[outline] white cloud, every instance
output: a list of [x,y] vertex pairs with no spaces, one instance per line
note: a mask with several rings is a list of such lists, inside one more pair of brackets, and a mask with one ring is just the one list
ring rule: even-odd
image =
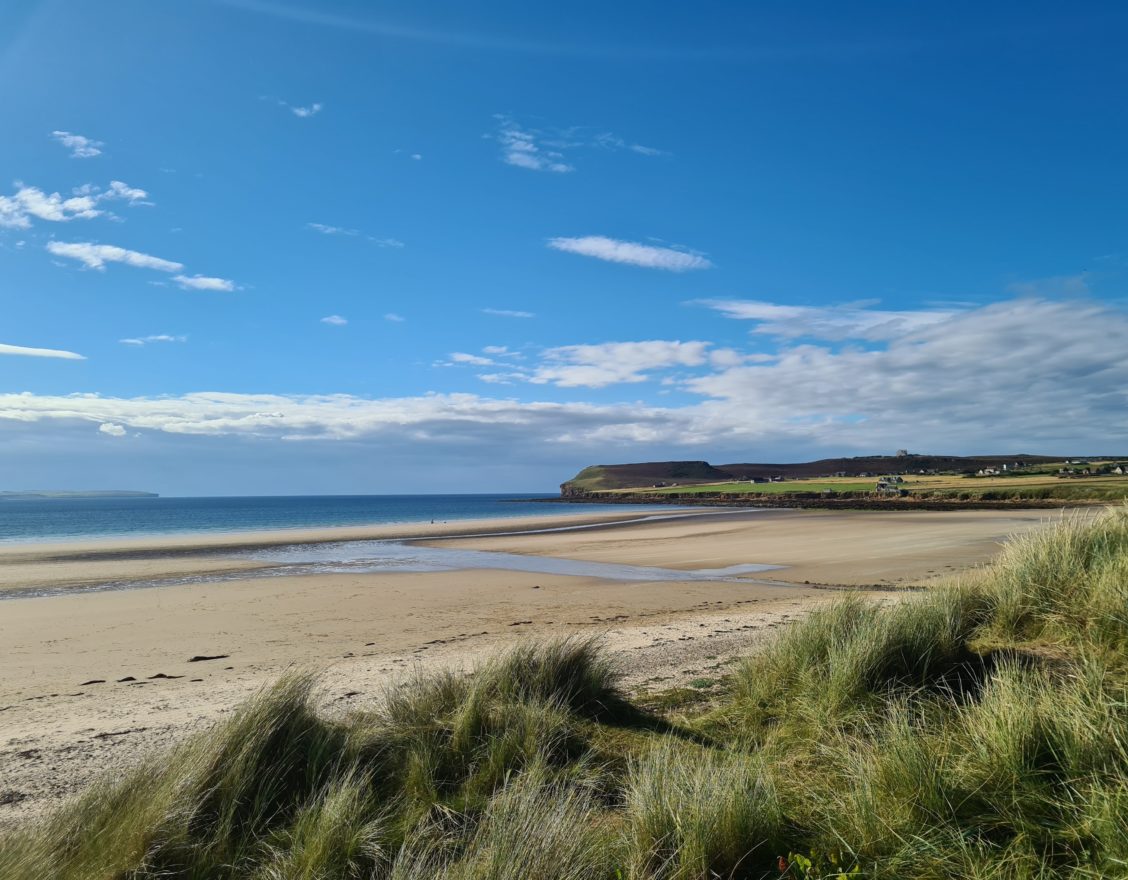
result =
[[696,367],[707,363],[710,342],[688,341],[649,340],[645,341],[562,346],[545,350],[544,363],[529,374],[527,380],[535,384],[552,384],[562,387],[578,387],[599,388],[621,383],[637,383],[649,380],[651,371],[675,367]]
[[198,275],[191,276],[179,275],[174,276],[172,280],[182,289],[189,290],[200,290],[230,292],[236,289],[235,283],[228,279]]
[[748,419],[783,428],[791,424],[830,444],[835,437],[850,441],[934,449],[968,444],[970,437],[979,449],[1027,449],[1071,438],[1087,449],[1128,428],[1128,362],[1121,353],[1128,349],[1128,316],[1110,307],[1094,303],[1014,300],[908,323],[911,329],[902,335],[890,335],[878,349],[847,348],[840,351],[809,343],[780,349],[769,363],[740,366],[687,381],[687,389],[715,399],[708,407],[717,412],[741,407]]
[[422,154],[416,153],[414,153],[409,157],[413,160],[419,161],[423,158]]
[[594,148],[605,150],[623,150],[647,156],[667,155],[664,151],[628,141],[610,132],[591,133],[590,129],[575,127],[560,129],[540,129],[524,126],[508,115],[496,113],[497,131],[490,137],[501,145],[501,160],[510,165],[530,170],[563,173],[575,171],[567,154]]
[[125,435],[128,431],[121,425],[116,423],[104,422],[98,428],[99,432],[109,435],[109,436],[120,437]]
[[92,219],[107,214],[98,206],[102,201],[123,200],[132,205],[147,205],[148,192],[130,186],[120,181],[112,181],[106,191],[90,184],[76,188],[71,196],[65,197],[57,192],[48,194],[36,187],[17,183],[17,191],[11,196],[0,196],[0,227],[25,229],[30,227],[33,219],[51,222],[67,222],[78,219]]
[[606,261],[677,272],[712,268],[713,263],[702,255],[681,250],[613,239],[602,236],[585,236],[576,238],[559,237],[548,239],[548,247],[558,250],[592,257]]
[[289,440],[340,440],[379,439],[412,445],[493,444],[502,436],[516,431],[550,444],[567,444],[586,437],[601,443],[619,439],[642,439],[653,432],[649,425],[667,418],[642,406],[617,407],[541,402],[527,403],[468,394],[429,394],[417,397],[372,399],[343,394],[308,396],[203,392],[178,396],[119,398],[85,394],[47,396],[24,393],[0,393],[0,419],[27,424],[44,423],[56,425],[111,422],[133,430],[147,430],[179,435],[256,437]]
[[300,118],[306,118],[311,117],[317,114],[323,109],[323,105],[319,101],[307,106],[297,106],[286,104],[293,114]]
[[451,361],[458,364],[462,364],[479,366],[494,365],[493,359],[462,352],[452,352],[450,356]]
[[949,320],[957,314],[957,309],[887,310],[868,308],[866,303],[817,307],[785,305],[756,300],[699,300],[696,304],[704,305],[729,317],[758,322],[752,332],[788,338],[809,337],[827,340],[861,339],[873,341],[894,339],[923,328]]
[[389,312],[384,315],[384,319],[387,321],[397,323],[401,323],[406,321],[406,319],[397,313]]
[[336,314],[333,314],[322,318],[319,320],[323,323],[335,326],[342,326],[347,325],[348,321],[346,318]]
[[704,343],[661,340],[554,348],[531,370],[498,369],[477,377],[496,386],[515,380],[528,391],[529,376],[569,387],[601,387],[606,380],[637,383],[639,376],[674,380],[670,388],[697,395],[695,402],[671,407],[639,402],[598,405],[582,401],[551,402],[456,394],[374,399],[340,393],[314,396],[209,392],[172,396],[121,398],[93,395],[0,394],[0,418],[24,436],[54,438],[83,425],[110,423],[128,430],[183,436],[235,437],[244,442],[350,440],[370,443],[384,455],[404,454],[417,461],[449,452],[467,467],[495,460],[497,447],[544,461],[716,456],[731,460],[887,451],[903,448],[942,452],[1116,453],[1128,429],[1128,312],[1116,306],[1085,301],[1021,299],[968,308],[899,336],[871,342],[865,347],[805,343],[767,334],[756,339],[772,353],[716,355],[730,350]]
[[[599,405],[583,402],[524,401],[458,393],[375,399],[342,394],[311,396],[209,392],[165,397],[114,398],[95,395],[0,394],[0,418],[41,432],[64,431],[67,425],[113,423],[132,431],[285,440],[354,440],[378,443],[381,450],[410,447],[412,454],[457,449],[461,461],[484,461],[501,446],[585,458],[614,454],[626,458],[656,454],[761,458],[768,455],[867,452],[912,448],[924,451],[1081,453],[1116,452],[1128,429],[1128,314],[1112,306],[1080,301],[1011,300],[965,311],[869,349],[783,342],[769,360],[719,368],[710,362],[715,349],[704,342],[657,341],[562,347],[531,371],[498,370],[480,377],[488,382],[527,381],[529,375],[570,387],[601,387],[605,381],[635,382],[660,370],[673,370],[677,388],[698,395],[698,402],[670,407],[639,402]],[[684,370],[710,372],[687,379],[676,374]],[[539,370],[562,370],[554,377]]]
[[354,229],[312,222],[306,224],[306,227],[327,235],[335,235],[351,237],[360,237],[380,247],[400,248],[404,247],[404,243],[397,239],[388,237],[384,238],[379,238]]
[[0,344],[0,355],[21,356],[64,359],[73,360],[85,360],[84,356],[70,351],[28,347],[5,344]]
[[541,143],[544,134],[536,130],[524,128],[508,116],[497,115],[498,129],[495,138],[502,147],[502,161],[510,165],[530,170],[563,173],[574,171],[574,167],[566,162],[563,153],[556,149]]
[[88,158],[95,157],[101,154],[104,143],[84,136],[65,131],[56,130],[50,134],[55,140],[71,151],[71,158]]
[[324,105],[319,102],[314,102],[308,105],[294,105],[280,98],[270,95],[260,95],[260,100],[274,104],[285,109],[298,118],[309,118],[314,116],[321,112]]
[[318,223],[311,222],[306,224],[307,228],[312,229],[327,235],[334,235],[357,236],[362,235],[358,230]]
[[485,314],[494,316],[527,319],[535,318],[535,314],[527,311],[506,309],[484,308],[480,310]]
[[47,194],[35,187],[20,186],[13,196],[0,196],[0,227],[25,229],[30,227],[33,218],[54,222],[66,222],[76,219],[90,219],[98,216],[103,212],[96,208],[97,200],[87,195],[64,197],[57,193]]
[[183,343],[187,341],[187,336],[183,335],[157,334],[142,337],[124,338],[119,340],[119,343],[134,346],[143,346],[150,343]]
[[98,197],[102,199],[118,199],[127,201],[132,204],[152,204],[146,201],[150,193],[142,189],[130,186],[122,181],[112,180],[108,189]]
[[167,272],[179,272],[184,268],[183,264],[115,246],[90,243],[69,243],[50,241],[45,247],[53,255],[77,260],[89,268],[100,270],[104,269],[106,263],[116,262],[139,268],[144,268]]
[[594,144],[605,149],[626,150],[647,156],[654,156],[669,155],[666,151],[627,141],[620,137],[609,132],[605,132],[595,135]]

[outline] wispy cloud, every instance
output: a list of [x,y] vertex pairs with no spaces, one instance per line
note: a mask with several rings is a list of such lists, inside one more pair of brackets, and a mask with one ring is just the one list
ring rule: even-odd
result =
[[337,326],[343,326],[348,324],[348,320],[340,315],[333,314],[324,317],[320,319],[320,322],[330,325]]
[[56,130],[51,133],[51,137],[66,148],[71,150],[71,158],[92,158],[101,154],[104,143],[81,135],[65,131]]
[[602,236],[585,236],[581,237],[558,237],[549,239],[547,243],[550,248],[606,261],[676,272],[711,268],[714,264],[702,254],[676,249],[614,239]]
[[534,128],[522,124],[507,114],[495,114],[497,129],[491,137],[501,146],[501,159],[507,164],[530,170],[563,173],[573,172],[576,168],[567,154],[595,148],[614,151],[623,150],[647,156],[666,155],[665,151],[631,142],[610,132],[591,133],[583,128],[549,129]]
[[479,366],[493,365],[495,363],[492,359],[468,353],[460,352],[452,352],[449,356],[452,363]]
[[362,234],[358,230],[319,223],[310,222],[306,224],[307,228],[312,229],[326,235],[359,236]]
[[614,384],[643,382],[650,378],[651,371],[675,367],[695,367],[706,363],[711,343],[702,341],[649,340],[634,342],[618,342],[564,346],[548,349],[544,355],[546,363],[536,369],[527,380],[535,384],[552,384],[562,387],[577,387],[600,388]]
[[0,355],[52,358],[72,360],[85,360],[85,356],[70,351],[20,346],[0,343]]
[[[561,346],[544,349],[539,356],[539,363],[528,367],[520,363],[524,356],[503,346],[486,346],[481,356],[454,351],[440,366],[505,366],[506,372],[479,374],[478,378],[486,382],[509,384],[521,382],[565,388],[604,388],[612,385],[641,383],[656,378],[661,371],[701,368],[720,369],[746,363],[747,357],[730,349],[716,348],[708,341],[646,340]],[[672,381],[667,373],[663,381]]]
[[609,132],[605,132],[595,135],[593,141],[596,146],[611,150],[625,150],[647,156],[657,156],[670,155],[667,151],[627,141],[623,138]]
[[729,300],[707,299],[689,303],[706,306],[732,318],[757,322],[752,332],[787,338],[811,337],[830,341],[857,339],[876,341],[893,339],[948,320],[961,310],[944,309],[890,310],[871,308],[874,303],[859,303],[825,306],[797,306],[754,300]]
[[391,312],[384,314],[384,320],[395,323],[401,323],[406,321],[406,318],[396,313]]
[[519,310],[491,308],[482,308],[481,312],[489,315],[503,317],[525,319],[536,318],[535,313],[527,311]]
[[16,183],[17,191],[11,196],[0,196],[0,227],[25,229],[31,227],[33,219],[51,222],[67,222],[79,219],[92,219],[107,214],[98,204],[107,201],[124,201],[131,205],[148,205],[148,195],[146,191],[115,180],[104,190],[91,184],[76,188],[71,196],[62,196],[59,192],[47,193],[36,187]]
[[496,138],[502,149],[502,161],[510,165],[530,170],[563,173],[574,171],[574,167],[566,162],[563,153],[556,149],[543,143],[543,134],[537,130],[524,128],[508,116],[499,115]]
[[157,334],[142,337],[124,338],[120,339],[119,343],[127,345],[139,347],[152,343],[182,343],[187,342],[187,336],[183,335]]
[[306,224],[306,227],[325,235],[341,236],[362,238],[380,247],[399,248],[404,247],[404,243],[397,239],[388,237],[380,238],[355,229],[311,222]]
[[287,109],[290,113],[299,118],[309,118],[314,116],[321,112],[323,108],[323,104],[319,102],[314,102],[308,105],[295,105],[275,96],[263,95],[260,100],[271,102],[280,107]]
[[182,289],[189,290],[199,290],[229,292],[238,288],[234,281],[223,278],[204,276],[198,274],[193,276],[175,275],[172,280]]
[[183,264],[116,246],[90,243],[68,243],[53,241],[47,243],[46,248],[53,255],[76,260],[93,269],[104,270],[106,263],[121,263],[130,266],[168,272],[180,272],[184,268]]

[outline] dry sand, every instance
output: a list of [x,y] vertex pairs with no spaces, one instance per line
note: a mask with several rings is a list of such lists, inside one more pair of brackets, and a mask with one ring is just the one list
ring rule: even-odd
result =
[[[336,709],[372,704],[384,686],[418,667],[465,666],[522,636],[569,632],[601,633],[620,658],[630,687],[666,687],[711,674],[833,593],[813,585],[881,585],[919,583],[989,560],[1007,535],[1032,529],[1052,518],[1046,511],[862,512],[763,511],[715,514],[573,531],[444,539],[463,547],[685,569],[758,562],[788,566],[769,575],[781,585],[758,582],[627,582],[509,571],[349,574],[241,579],[215,583],[0,600],[0,824],[35,815],[109,768],[121,768],[230,712],[239,701],[291,667],[322,670],[324,706]],[[0,551],[0,587],[74,584],[236,568],[223,554],[235,547],[327,540],[320,531],[56,547],[8,547]],[[437,527],[334,531],[331,539],[416,536],[434,539]],[[512,531],[515,522],[448,525],[447,532]],[[629,518],[617,510],[594,521]],[[557,527],[559,519],[533,527]]]

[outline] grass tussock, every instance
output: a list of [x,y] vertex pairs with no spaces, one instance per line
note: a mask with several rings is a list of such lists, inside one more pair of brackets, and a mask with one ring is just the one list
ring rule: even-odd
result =
[[0,880],[146,880],[150,878],[255,878],[259,880],[519,880],[700,880],[791,877],[954,878],[1128,878],[1128,508],[1089,522],[1068,520],[1009,544],[999,559],[973,579],[886,605],[848,596],[790,628],[735,670],[722,692],[673,719],[649,714],[623,697],[611,660],[592,641],[527,642],[469,674],[420,676],[391,691],[379,710],[329,722],[314,710],[314,681],[290,677],[246,705],[233,718],[120,779],[105,781],[53,814],[0,839]]

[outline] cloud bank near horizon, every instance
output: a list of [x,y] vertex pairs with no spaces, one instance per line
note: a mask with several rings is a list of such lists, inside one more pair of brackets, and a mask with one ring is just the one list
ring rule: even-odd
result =
[[[0,395],[0,420],[33,431],[98,431],[103,423],[124,427],[114,438],[129,443],[134,433],[292,443],[320,441],[358,443],[421,459],[460,446],[462,458],[488,460],[501,448],[519,460],[524,448],[628,459],[647,449],[708,458],[719,450],[746,450],[749,459],[796,449],[847,453],[904,447],[932,451],[1066,452],[1119,443],[1128,429],[1128,314],[1112,306],[1093,302],[1016,299],[972,308],[892,314],[856,306],[781,312],[755,300],[744,310],[729,300],[722,313],[753,322],[751,340],[776,339],[774,351],[737,351],[702,340],[657,340],[569,346],[544,350],[532,365],[504,365],[524,383],[561,388],[631,388],[652,380],[680,395],[664,407],[636,400],[526,400],[461,392],[375,399],[346,394],[302,395],[202,392],[170,396],[113,397],[90,394],[48,395],[21,393]],[[453,363],[466,369],[481,370],[496,362],[500,346],[482,355],[461,354]],[[867,344],[836,345],[845,335],[867,340]],[[829,337],[820,344],[801,340],[817,332]],[[889,339],[891,320],[905,331]]]

